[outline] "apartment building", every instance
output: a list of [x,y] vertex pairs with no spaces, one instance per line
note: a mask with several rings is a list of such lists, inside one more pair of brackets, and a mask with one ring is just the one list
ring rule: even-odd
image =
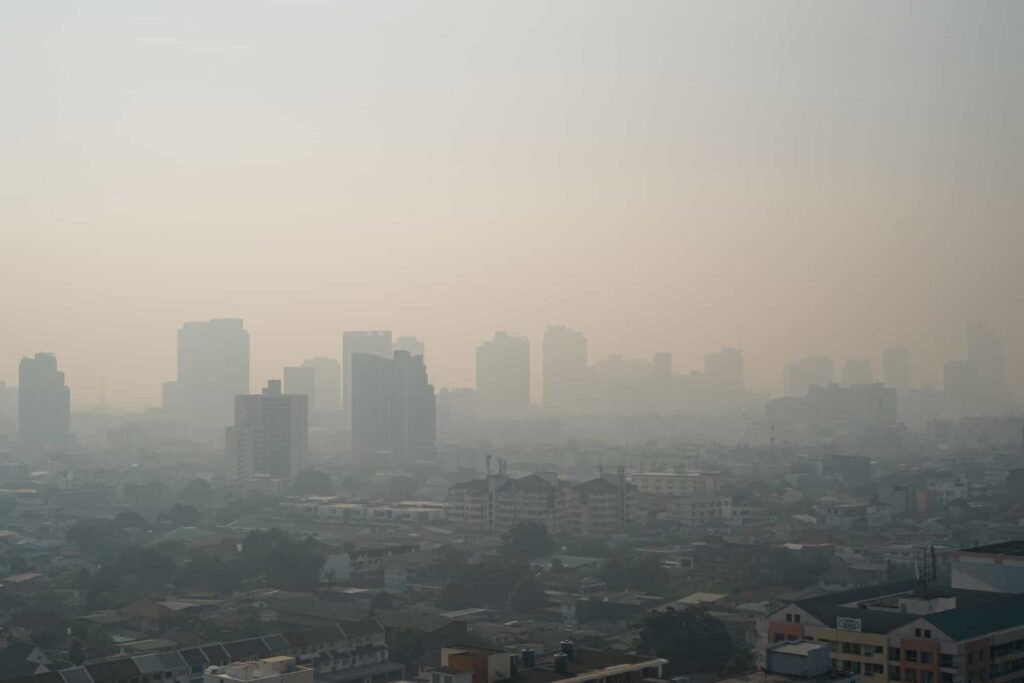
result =
[[687,527],[699,527],[715,523],[728,522],[732,517],[732,498],[727,496],[703,495],[697,495],[673,499],[668,503],[665,517],[669,520]]
[[767,644],[788,641],[809,640],[830,644],[832,669],[860,676],[865,683],[1019,683],[1024,680],[1024,595],[1010,595],[927,586],[914,581],[902,581],[857,589],[790,603],[768,616],[761,630]]
[[551,473],[536,473],[518,478],[498,474],[450,486],[447,504],[447,520],[460,528],[475,529],[500,533],[521,522],[535,522],[545,525],[552,534],[567,534],[598,537],[622,532],[637,521],[637,490],[621,476],[608,475],[577,483],[568,482]]
[[629,481],[635,486],[641,495],[653,496],[680,497],[698,495],[714,494],[722,483],[723,476],[722,472],[706,471],[687,471],[685,472],[647,472],[634,474],[629,477]]

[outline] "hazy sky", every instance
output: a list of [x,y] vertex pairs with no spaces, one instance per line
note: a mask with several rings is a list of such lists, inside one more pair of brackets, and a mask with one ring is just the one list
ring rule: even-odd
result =
[[120,408],[157,404],[161,381],[174,377],[176,328],[185,320],[242,316],[253,338],[253,386],[308,355],[338,355],[344,329],[381,328],[427,337],[429,373],[437,386],[472,384],[474,346],[500,328],[529,335],[538,369],[543,326],[560,322],[588,333],[593,356],[673,351],[677,373],[699,366],[704,353],[726,344],[744,348],[753,385],[774,391],[784,362],[811,352],[876,359],[887,344],[910,344],[924,379],[938,380],[942,360],[963,354],[965,322],[984,318],[1004,340],[1015,383],[1024,378],[1024,39],[1024,2],[637,2],[205,0],[30,1],[0,3],[0,379],[16,383],[18,357],[41,350],[58,352],[78,406],[95,403],[103,376],[109,401]]

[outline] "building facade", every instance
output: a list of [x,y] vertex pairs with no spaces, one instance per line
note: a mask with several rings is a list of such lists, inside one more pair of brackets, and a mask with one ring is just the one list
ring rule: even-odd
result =
[[249,393],[250,371],[250,339],[241,319],[217,319],[203,322],[187,322],[178,331],[177,380],[163,384],[163,406],[170,414],[195,424],[222,427],[231,424],[234,408],[235,396]]
[[57,360],[55,354],[39,353],[31,358],[22,358],[19,367],[18,408],[18,428],[20,440],[27,446],[33,448],[65,447],[70,437],[70,391],[65,382],[64,374],[58,370]]
[[478,347],[476,353],[476,382],[478,411],[482,418],[522,418],[528,414],[530,406],[530,342],[524,337],[506,332],[497,332],[492,340],[485,342]]
[[226,447],[230,470],[236,481],[249,482],[255,477],[267,477],[274,480],[292,481],[305,464],[308,447],[308,396],[282,394],[280,380],[270,380],[261,395],[240,395],[236,397],[234,425],[226,429]]

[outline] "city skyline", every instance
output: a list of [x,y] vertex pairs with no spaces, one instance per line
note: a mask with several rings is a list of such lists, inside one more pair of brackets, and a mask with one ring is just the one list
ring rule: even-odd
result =
[[1018,192],[1024,95],[1021,3],[850,4],[783,2],[721,10],[718,3],[628,3],[449,3],[449,12],[418,4],[247,1],[150,7],[116,0],[63,11],[44,3],[7,3],[0,11],[8,100],[0,160],[5,264],[0,273],[0,318],[11,322],[0,336],[0,378],[13,384],[18,358],[44,349],[60,355],[78,407],[97,403],[103,379],[109,404],[132,409],[159,404],[159,383],[173,376],[173,330],[183,321],[239,316],[253,335],[253,385],[312,355],[336,357],[342,330],[392,328],[424,337],[437,386],[473,386],[472,349],[498,329],[515,330],[539,344],[547,324],[586,331],[592,357],[672,352],[677,369],[700,368],[704,353],[729,346],[743,348],[751,388],[776,390],[781,366],[806,355],[876,359],[888,345],[914,348],[916,378],[940,386],[945,361],[964,357],[962,325],[985,319],[1004,343],[1008,386],[1017,393],[1024,382],[1024,323],[1019,308],[1024,193]]

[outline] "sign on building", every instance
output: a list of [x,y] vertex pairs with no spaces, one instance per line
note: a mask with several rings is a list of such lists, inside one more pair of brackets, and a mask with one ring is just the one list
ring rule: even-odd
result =
[[862,624],[860,619],[843,617],[837,617],[836,622],[836,630],[859,632],[862,630]]

